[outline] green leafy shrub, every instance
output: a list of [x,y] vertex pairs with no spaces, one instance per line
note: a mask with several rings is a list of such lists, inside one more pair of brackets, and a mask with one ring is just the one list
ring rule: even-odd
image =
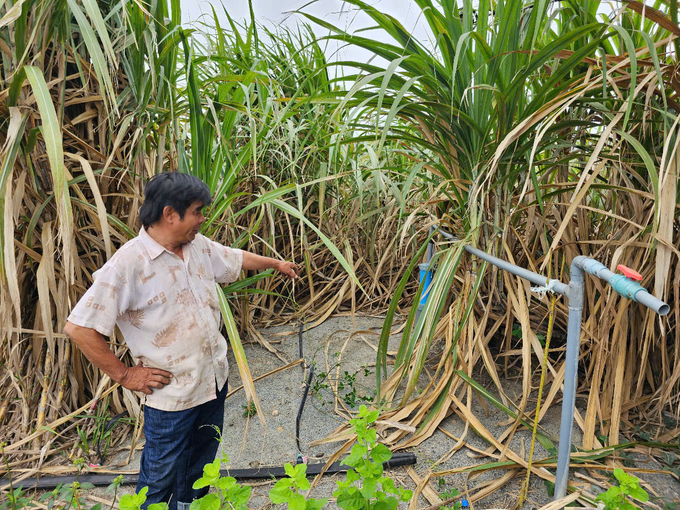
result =
[[269,491],[269,496],[273,504],[288,504],[289,510],[320,510],[326,503],[328,499],[321,499],[307,498],[299,491],[305,491],[310,489],[310,484],[306,477],[307,464],[297,464],[294,468],[290,463],[286,463],[284,467],[286,473],[289,477],[278,480],[273,488]]
[[597,496],[596,501],[604,502],[606,510],[635,510],[636,507],[627,499],[630,497],[641,502],[645,502],[650,499],[646,491],[640,487],[638,478],[629,474],[617,467],[614,471],[614,475],[619,482],[619,486],[612,486],[604,493]]
[[33,507],[37,506],[27,497],[25,492],[21,488],[17,488],[8,491],[5,495],[5,499],[0,502],[0,510],[20,510],[24,508]]
[[413,492],[396,487],[393,480],[383,475],[383,462],[387,461],[392,457],[392,453],[385,445],[378,443],[376,431],[371,426],[376,420],[379,414],[377,410],[369,412],[363,404],[358,417],[350,421],[357,436],[357,442],[353,447],[350,454],[342,463],[353,468],[348,470],[346,480],[337,483],[338,488],[333,494],[337,499],[337,505],[345,510],[395,510],[399,501],[405,502],[410,501]]
[[251,495],[252,488],[248,486],[243,486],[237,483],[235,478],[230,476],[222,477],[220,471],[221,463],[226,457],[216,459],[211,463],[204,466],[203,476],[193,483],[193,489],[200,489],[206,487],[212,487],[220,490],[216,493],[210,493],[201,498],[195,500],[191,503],[190,510],[247,510],[247,505]]
[[[121,496],[119,503],[119,510],[139,510],[146,500],[146,495],[148,491],[148,487],[144,487],[138,493],[132,494],[128,494]],[[168,510],[168,506],[167,503],[152,503],[147,508],[147,510]]]

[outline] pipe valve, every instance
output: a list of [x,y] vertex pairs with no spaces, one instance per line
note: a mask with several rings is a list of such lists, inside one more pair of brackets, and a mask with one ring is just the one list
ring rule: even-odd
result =
[[617,265],[617,270],[622,271],[623,275],[635,281],[641,281],[642,279],[642,275],[636,271],[622,264]]

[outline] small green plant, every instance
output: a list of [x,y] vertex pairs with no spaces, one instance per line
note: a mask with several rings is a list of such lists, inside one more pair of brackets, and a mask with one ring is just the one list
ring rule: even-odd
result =
[[322,403],[322,406],[324,403],[321,394],[322,390],[330,389],[330,386],[327,381],[328,375],[326,372],[322,372],[315,374],[314,381],[310,389],[312,393],[316,395]]
[[[445,491],[440,494],[445,501],[460,495],[460,493],[457,489],[453,488]],[[461,501],[457,501],[453,503],[453,506],[443,506],[439,508],[442,510],[459,510],[463,507]]]
[[269,497],[274,504],[287,504],[290,510],[319,510],[326,504],[327,499],[306,498],[300,491],[305,491],[310,489],[310,484],[306,477],[307,464],[298,464],[293,467],[290,463],[286,463],[284,467],[285,471],[288,476],[277,481],[274,487],[269,491]]
[[[377,435],[375,429],[371,427],[376,420],[379,414],[377,410],[369,412],[365,405],[361,405],[358,417],[350,421],[357,436],[357,442],[353,447],[350,454],[342,463],[353,468],[348,470],[346,480],[337,482],[338,489],[333,494],[337,499],[337,505],[345,510],[396,510],[399,501],[406,502],[412,498],[412,491],[396,487],[393,480],[383,475],[383,463],[389,460],[392,456],[392,452],[384,445],[377,442]],[[354,485],[359,482],[359,486]]]
[[77,417],[82,418],[88,421],[88,425],[84,428],[76,427],[79,438],[78,445],[89,462],[95,463],[104,464],[112,438],[113,429],[117,422],[130,424],[135,421],[128,417],[124,417],[125,413],[110,418],[109,408],[110,396],[105,399],[98,401],[95,415],[77,415]]
[[112,482],[105,491],[105,494],[113,493],[113,499],[110,510],[113,510],[114,504],[117,498],[118,489],[119,489],[123,482],[123,475],[118,475]]
[[636,507],[629,501],[629,497],[644,503],[649,500],[648,494],[644,489],[640,487],[638,478],[629,474],[617,467],[614,471],[614,475],[619,482],[619,485],[610,487],[606,492],[597,496],[596,501],[601,501],[605,506],[605,510],[635,510]]
[[[81,483],[77,480],[68,485],[60,484],[53,490],[44,494],[37,500],[41,507],[47,506],[48,510],[83,510],[86,508],[82,500],[83,491],[93,489],[94,485],[90,483]],[[24,492],[20,489],[11,491],[10,501],[0,504],[0,510],[10,509],[15,510],[38,506],[33,502],[24,497]],[[73,461],[79,476],[86,461],[83,458],[78,458]],[[88,510],[101,510],[101,503],[97,503]]]
[[90,448],[88,439],[88,435],[86,431],[78,426],[76,428],[79,437],[78,446],[82,451],[84,455],[89,455],[90,451]]
[[0,501],[0,510],[18,510],[26,508],[34,507],[36,506],[34,502],[25,496],[25,492],[20,488],[9,490],[6,495],[7,499]]
[[[121,496],[119,503],[119,510],[140,510],[142,505],[146,502],[146,494],[148,491],[148,487],[143,487],[137,494],[128,494]],[[153,503],[147,506],[147,510],[168,510],[168,506],[167,503]]]
[[[374,401],[374,395],[362,395],[357,390],[357,374],[363,372],[363,377],[368,377],[372,373],[366,366],[362,366],[355,372],[344,371],[337,381],[337,396],[346,404],[353,409],[362,402],[369,403]],[[311,387],[312,394],[316,394],[320,401],[322,406],[327,403],[320,392],[331,389],[329,372],[321,372],[315,375],[314,382]],[[330,368],[331,371],[339,365]]]
[[[437,484],[438,482],[438,488],[441,498],[445,501],[449,500],[456,497],[460,495],[460,491],[455,488],[446,489],[446,483],[444,478],[439,478]],[[441,506],[440,509],[443,510],[459,510],[462,508],[462,504],[460,501],[456,501],[452,506]]]
[[[513,329],[511,334],[513,338],[521,339],[523,336],[522,330],[520,325],[516,323],[513,324]],[[542,346],[545,347],[546,343],[546,336],[537,332],[536,336]]]
[[[7,499],[0,499],[0,510],[18,510],[35,507],[36,505],[32,500],[27,497],[25,491],[23,491],[22,487],[15,488],[13,485],[11,469],[9,462],[4,449],[8,444],[4,442],[0,442],[0,454],[5,465],[8,481],[8,492],[6,493]],[[50,493],[40,498],[41,503],[47,499]]]
[[[445,499],[450,499],[460,495],[460,491],[459,490],[455,488],[451,488],[444,491],[439,494]],[[460,504],[457,505],[460,506]]]
[[247,418],[249,418],[254,417],[257,413],[257,409],[254,402],[250,401],[247,405],[242,405],[243,411],[243,416]]
[[222,477],[220,470],[221,464],[224,459],[229,460],[224,456],[204,466],[203,472],[203,476],[193,483],[193,489],[200,489],[206,487],[211,487],[219,490],[215,493],[210,493],[192,502],[190,506],[190,510],[247,510],[252,488],[248,486],[243,486],[237,483],[235,478],[230,476]]
[[[52,491],[44,495],[39,499],[40,503],[47,503],[48,509],[61,510],[68,510],[72,508],[76,510],[83,510],[85,506],[82,500],[82,495],[83,491],[93,489],[94,485],[90,483],[82,483],[75,481],[68,485],[61,484]],[[90,510],[101,510],[101,503],[92,506]]]

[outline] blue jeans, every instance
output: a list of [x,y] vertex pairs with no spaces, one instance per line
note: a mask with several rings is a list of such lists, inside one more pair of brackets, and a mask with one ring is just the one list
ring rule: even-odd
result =
[[143,506],[144,510],[150,503],[167,502],[170,510],[187,510],[192,501],[208,493],[208,487],[196,491],[191,487],[195,481],[202,476],[204,465],[214,460],[219,446],[217,427],[221,433],[224,416],[224,404],[228,386],[228,381],[217,394],[217,398],[193,408],[181,411],[164,411],[144,406],[144,431],[146,442],[142,454],[137,491],[148,485],[147,499]]

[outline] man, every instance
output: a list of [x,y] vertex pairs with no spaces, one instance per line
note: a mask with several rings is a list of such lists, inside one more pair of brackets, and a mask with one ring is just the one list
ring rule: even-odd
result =
[[[294,264],[223,246],[198,233],[205,219],[201,210],[212,201],[209,189],[201,180],[186,174],[164,173],[151,179],[145,189],[145,200],[140,210],[142,227],[139,236],[123,245],[101,269],[94,273],[94,283],[74,308],[64,329],[89,360],[125,388],[144,393],[144,430],[146,441],[142,455],[138,488],[149,486],[146,503],[168,502],[171,510],[186,510],[192,500],[203,496],[208,490],[193,490],[192,485],[202,474],[203,465],[214,460],[218,446],[216,427],[222,429],[228,372],[226,340],[220,334],[220,312],[215,282],[225,284],[236,280],[242,270],[276,269],[292,279],[298,277],[298,267]],[[115,324],[121,330],[131,353],[138,361],[136,366],[128,367],[119,360],[109,348],[104,337],[112,335]]]

